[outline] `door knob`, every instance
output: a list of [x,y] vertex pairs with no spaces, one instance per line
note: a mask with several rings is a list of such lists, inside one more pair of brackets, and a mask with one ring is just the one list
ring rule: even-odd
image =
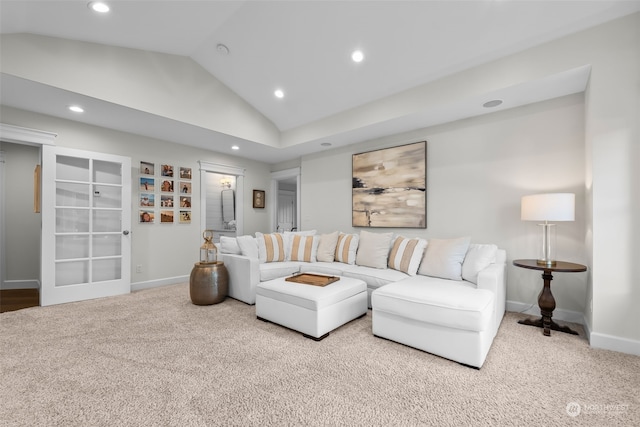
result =
[[124,230],[123,233],[124,236],[129,235],[130,232],[128,230]]

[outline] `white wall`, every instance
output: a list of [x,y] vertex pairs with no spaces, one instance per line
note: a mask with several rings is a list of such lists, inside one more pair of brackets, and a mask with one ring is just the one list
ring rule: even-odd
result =
[[4,180],[3,193],[0,197],[4,197],[5,221],[2,237],[5,243],[5,259],[3,264],[5,271],[0,275],[7,283],[1,283],[1,288],[14,288],[37,287],[40,279],[40,255],[41,213],[34,213],[34,170],[36,165],[40,164],[40,157],[38,148],[30,146],[0,142],[0,150],[4,152]]
[[[573,95],[550,101],[366,142],[342,149],[304,157],[302,161],[302,229],[314,228],[322,232],[334,231],[359,232],[360,228],[351,227],[351,154],[425,140],[427,144],[427,229],[392,229],[399,234],[429,238],[445,238],[468,236],[476,243],[494,243],[508,251],[508,300],[535,305],[542,283],[539,272],[518,269],[510,264],[512,260],[520,258],[535,258],[541,232],[535,223],[521,222],[520,217],[520,197],[541,192],[576,192],[577,204],[576,221],[558,225],[559,259],[586,264],[584,242],[584,104],[582,95]],[[559,310],[579,313],[580,322],[586,298],[586,274],[558,275],[554,279],[554,290]],[[372,229],[384,232],[389,229]]]
[[[270,181],[270,170],[267,164],[205,150],[75,122],[3,106],[0,110],[3,123],[57,133],[56,144],[66,147],[127,156],[132,158],[132,180],[133,184],[131,206],[134,213],[132,227],[132,268],[131,275],[134,288],[170,281],[175,278],[182,279],[190,273],[193,263],[199,261],[199,248],[202,243],[200,220],[200,187],[199,160],[245,168],[245,194],[252,194],[251,189]],[[139,195],[137,187],[140,161],[153,162],[158,169],[160,164],[169,164],[177,167],[192,167],[192,224],[174,224],[159,224],[159,218],[155,224],[141,224],[137,222]],[[269,225],[268,216],[262,215],[265,209],[253,210],[251,197],[244,201],[244,231],[248,234],[268,230]],[[32,185],[33,166],[28,166],[28,185]],[[10,248],[18,237],[13,236],[6,245]],[[142,272],[137,274],[134,268],[142,264]],[[39,220],[34,228],[40,232]],[[156,171],[156,182],[160,175]],[[29,199],[29,210],[33,200]],[[33,192],[30,186],[29,198]],[[161,209],[157,206],[156,213]]]
[[[593,56],[593,69],[586,97],[586,143],[588,155],[586,183],[590,216],[587,232],[587,239],[591,268],[589,299],[593,301],[592,312],[589,305],[587,320],[592,331],[591,344],[596,346],[640,354],[640,287],[638,283],[640,272],[640,174],[638,166],[640,153],[640,13],[585,32],[585,44],[589,44],[598,54]],[[626,341],[621,342],[616,337],[624,337]]]
[[[584,203],[585,208],[574,226],[583,221],[585,228],[583,232],[561,225],[564,231],[570,230],[571,236],[584,235],[583,258],[588,267],[586,293],[582,282],[566,286],[559,281],[582,281],[581,274],[557,275],[553,286],[559,308],[571,310],[584,306],[587,333],[593,346],[640,354],[640,311],[640,289],[636,284],[640,271],[640,225],[640,180],[637,164],[640,159],[640,101],[640,12],[524,51],[437,81],[425,86],[422,91],[457,95],[461,85],[492,80],[517,83],[518,79],[545,76],[587,65],[591,67],[591,75],[585,94],[583,145],[584,177],[578,181],[583,188],[576,204]],[[342,174],[336,175],[334,171],[326,175],[326,184],[305,174],[320,175],[327,165],[313,161],[323,155],[303,160],[303,226],[310,226],[317,219],[330,228],[348,226],[349,216],[326,216],[326,210],[316,212],[327,199],[321,197],[316,201],[314,192],[330,191],[324,185],[330,185],[335,193],[331,207],[350,202],[348,186],[343,185],[351,161],[338,153],[351,154],[351,149],[326,153]],[[539,180],[556,178],[540,160],[544,155],[537,149],[546,142],[538,139],[529,147],[531,159],[538,159]],[[511,284],[525,273],[511,268],[509,298],[516,298],[518,292],[525,294],[529,286],[520,291]],[[400,136],[389,136],[384,143],[393,144],[405,142]],[[431,136],[415,135],[410,142],[424,138],[434,143],[436,134],[435,130]],[[378,105],[368,105],[356,112],[362,117]],[[334,122],[342,120],[342,127],[351,123],[341,116],[332,118]],[[427,221],[431,228],[434,213],[429,210]],[[489,221],[482,230],[490,230],[497,225]],[[565,174],[560,171],[558,186],[564,184]],[[496,216],[493,221],[503,221],[504,217]],[[466,125],[467,120],[451,126]],[[521,242],[518,247],[530,247]],[[408,93],[397,96],[415,96]],[[456,186],[453,180],[448,186]]]

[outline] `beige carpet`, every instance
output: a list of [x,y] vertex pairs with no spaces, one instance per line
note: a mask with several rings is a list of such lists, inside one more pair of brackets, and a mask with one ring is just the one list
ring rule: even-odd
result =
[[194,306],[190,302],[187,284],[140,291],[129,295],[44,308],[36,307],[0,315],[0,426],[103,426],[330,425],[404,425],[464,426],[469,425],[566,426],[576,425],[614,426],[640,426],[640,357],[590,348],[584,337],[555,332],[545,338],[539,329],[515,323],[523,315],[507,313],[483,368],[479,371],[399,344],[371,336],[371,314],[341,327],[320,343],[302,337],[299,333],[255,319],[255,307],[230,299],[215,306]]

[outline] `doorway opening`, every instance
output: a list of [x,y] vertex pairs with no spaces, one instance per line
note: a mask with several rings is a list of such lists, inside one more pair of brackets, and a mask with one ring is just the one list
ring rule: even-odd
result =
[[273,205],[272,217],[273,219],[272,231],[280,232],[289,231],[299,231],[301,226],[300,205],[300,167],[272,173],[272,194],[277,194],[276,201]]
[[209,229],[214,231],[214,243],[219,243],[220,236],[234,237],[243,234],[243,195],[244,169],[230,166],[200,161],[201,181],[201,230]]

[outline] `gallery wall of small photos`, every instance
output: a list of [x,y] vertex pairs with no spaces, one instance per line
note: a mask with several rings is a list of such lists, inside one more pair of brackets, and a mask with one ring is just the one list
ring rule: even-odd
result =
[[190,224],[192,215],[192,168],[164,164],[158,164],[151,162],[141,161],[139,172],[139,196],[138,200],[139,214],[139,223],[182,224]]

